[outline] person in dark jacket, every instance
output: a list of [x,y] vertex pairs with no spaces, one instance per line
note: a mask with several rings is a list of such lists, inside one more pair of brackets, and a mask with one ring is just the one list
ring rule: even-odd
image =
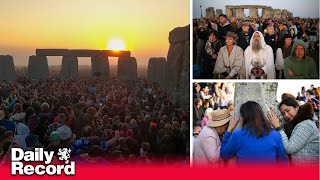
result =
[[249,22],[245,21],[242,25],[241,29],[243,30],[240,32],[238,32],[237,37],[238,35],[237,45],[243,49],[244,52],[245,50],[250,44],[250,40],[253,34],[253,31],[250,31],[249,24]]
[[264,39],[265,37],[265,40],[266,44],[270,46],[273,50],[274,55],[275,54],[277,46],[277,39],[274,29],[275,28],[271,25],[270,24],[267,28],[267,34],[266,32]]
[[221,42],[223,42],[224,44],[222,45],[225,45],[225,40],[224,36],[225,37],[228,31],[232,31],[232,29],[228,20],[227,21],[227,16],[225,14],[221,14],[219,17],[220,23],[218,25],[218,31],[221,38]]

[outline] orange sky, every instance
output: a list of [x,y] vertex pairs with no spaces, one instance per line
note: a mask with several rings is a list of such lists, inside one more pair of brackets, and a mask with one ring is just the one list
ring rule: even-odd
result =
[[[61,48],[94,49],[105,49],[109,40],[113,38],[119,38],[124,40],[126,44],[126,48],[131,51],[132,56],[136,57],[139,65],[147,62],[150,57],[166,57],[169,48],[168,37],[168,33],[175,27],[188,25],[190,22],[190,4],[188,0],[163,0],[159,1],[141,0],[136,0],[132,1],[126,0],[53,0],[41,0],[26,1],[12,0],[1,2],[0,21],[2,25],[0,29],[0,54],[8,54],[14,57],[15,65],[28,65],[28,56],[35,54],[35,48]],[[49,64],[61,64],[61,58],[49,58]]]

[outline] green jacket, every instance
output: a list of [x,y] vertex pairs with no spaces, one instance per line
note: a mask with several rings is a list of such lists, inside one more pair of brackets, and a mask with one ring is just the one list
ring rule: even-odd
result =
[[[291,55],[285,59],[284,64],[284,73],[285,79],[317,79],[319,78],[316,67],[317,67],[314,60],[311,57],[307,56],[302,60],[299,60],[293,55],[297,45],[302,45],[306,51],[306,48],[304,42],[301,40],[296,40],[293,45],[292,52],[291,50]],[[294,75],[295,76],[289,76],[288,71],[289,70],[293,71]]]

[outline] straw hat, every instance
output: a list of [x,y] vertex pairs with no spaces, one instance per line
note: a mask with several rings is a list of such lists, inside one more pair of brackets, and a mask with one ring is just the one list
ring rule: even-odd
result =
[[212,120],[208,120],[207,125],[209,127],[218,127],[223,125],[229,122],[231,117],[230,114],[230,112],[226,109],[217,109],[212,112]]

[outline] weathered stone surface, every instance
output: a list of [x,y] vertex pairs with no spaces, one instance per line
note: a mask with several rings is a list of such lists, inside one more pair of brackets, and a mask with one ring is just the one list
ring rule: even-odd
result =
[[49,75],[48,61],[46,57],[47,56],[31,56],[29,57],[28,72],[28,77],[29,79],[33,79],[37,80],[41,79],[43,80],[48,79]]
[[281,19],[281,10],[279,9],[274,9],[273,14],[273,18]]
[[254,7],[252,7],[251,9],[250,7],[249,17],[252,18],[258,18],[258,9]]
[[215,14],[214,8],[212,7],[208,7],[206,10],[206,18],[210,18],[210,19],[214,18]]
[[64,56],[68,55],[68,51],[70,50],[67,49],[36,49],[36,56]]
[[270,16],[274,13],[273,12],[271,7],[265,7],[267,8],[263,8],[262,13],[262,18],[272,18],[272,16]]
[[166,59],[162,57],[158,58],[151,58],[149,59],[147,75],[147,79],[149,82],[153,82],[161,84],[159,85],[164,88],[166,85]]
[[133,57],[128,58],[126,57],[120,57],[118,60],[118,65],[117,74],[119,79],[124,80],[137,80],[137,60]]
[[183,27],[178,27],[172,30],[169,34],[169,43],[180,43],[186,41],[190,39],[190,31],[185,31],[186,27],[188,29],[190,29],[190,25]]
[[60,73],[60,78],[62,79],[66,79],[73,78],[77,77],[78,73],[78,61],[77,57],[71,56],[64,56],[62,59],[62,63]]
[[239,8],[237,9],[236,10],[236,18],[240,19],[244,19],[245,18],[244,13],[244,9],[243,8]]
[[[187,109],[188,109],[190,101],[189,100],[190,90],[189,86],[190,86],[189,82],[190,70],[189,68],[190,64],[190,42],[189,37],[188,35],[188,40],[178,43],[171,43],[170,41],[170,45],[167,58],[167,89],[173,96],[177,102],[182,108]],[[189,34],[190,30],[188,25],[182,30],[186,32],[183,32]]]
[[84,57],[88,57],[101,56],[106,57],[110,56],[115,57],[129,57],[131,56],[131,52],[129,51],[125,51],[121,50],[117,51],[113,50],[100,50],[80,49],[36,49],[36,55],[39,56],[67,56]]
[[4,81],[2,80],[9,81],[15,81],[16,79],[16,74],[14,64],[13,57],[9,55],[0,55],[0,81]]
[[232,17],[233,16],[232,9],[226,7],[226,11],[225,9],[226,15],[228,17]]
[[217,9],[216,12],[217,17],[218,16],[222,14],[223,14],[223,13],[222,9]]
[[281,14],[281,18],[282,20],[286,20],[287,19],[288,11],[284,9],[285,10],[282,10]]
[[[267,117],[267,112],[270,108],[270,107],[274,109],[279,117],[280,117],[280,113],[278,108],[278,104],[276,99],[277,97],[277,91],[278,83],[276,82],[258,82],[260,83],[254,82],[256,83],[236,83],[235,90],[234,106],[235,118],[238,119],[240,118],[240,108],[242,104],[248,101],[254,101],[260,104],[261,107],[264,112],[266,117]],[[242,122],[237,123],[237,128],[242,126]]]
[[109,62],[108,58],[106,57],[91,57],[91,75],[94,76],[105,78],[109,78],[110,77]]

